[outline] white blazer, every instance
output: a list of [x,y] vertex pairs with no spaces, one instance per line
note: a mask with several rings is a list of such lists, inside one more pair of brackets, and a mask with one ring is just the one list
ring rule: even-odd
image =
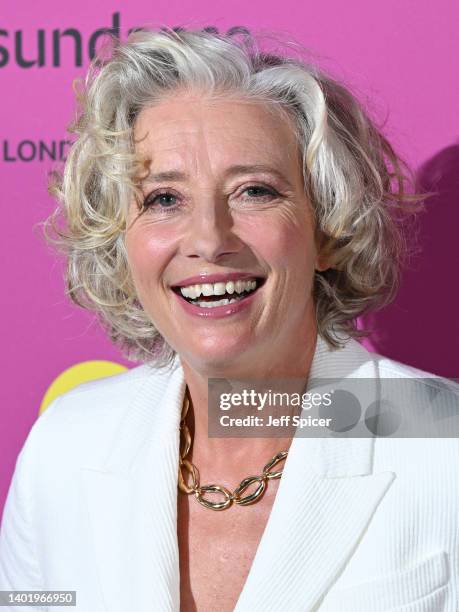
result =
[[[143,364],[117,376],[84,384],[56,399],[35,423],[18,458],[4,513],[0,541],[0,590],[76,590],[78,612],[179,612],[179,561],[176,512],[180,417],[185,381],[178,357],[171,371],[158,372]],[[459,439],[387,438],[307,439],[294,436],[272,510],[247,579],[236,606],[236,612],[380,612],[451,612],[459,610]],[[332,351],[319,337],[310,376],[352,376],[419,377],[426,374],[370,353],[353,339],[343,349]]]

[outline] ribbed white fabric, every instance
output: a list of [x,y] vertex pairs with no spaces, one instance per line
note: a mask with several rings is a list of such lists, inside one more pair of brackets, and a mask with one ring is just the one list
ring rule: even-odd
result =
[[[4,511],[0,540],[0,589],[76,589],[78,612],[178,612],[180,608],[179,552],[177,538],[177,483],[180,411],[186,382],[178,358],[169,372],[157,372],[144,365],[117,376],[84,384],[56,400],[35,423],[19,456]],[[459,541],[459,441],[451,438],[435,439],[314,439],[294,437],[266,528],[236,608],[236,612],[347,612],[449,612],[458,611]],[[372,354],[352,340],[342,350],[332,351],[319,337],[310,377],[422,377],[426,374]]]

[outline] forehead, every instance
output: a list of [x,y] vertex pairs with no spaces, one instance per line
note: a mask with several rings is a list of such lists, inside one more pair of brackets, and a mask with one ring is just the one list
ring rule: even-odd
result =
[[148,155],[155,164],[160,162],[183,165],[203,165],[204,161],[215,169],[230,162],[254,164],[268,162],[284,167],[294,161],[298,160],[299,151],[293,123],[289,117],[271,104],[237,98],[212,99],[197,95],[185,95],[165,99],[143,109],[136,120],[134,131],[137,150]]

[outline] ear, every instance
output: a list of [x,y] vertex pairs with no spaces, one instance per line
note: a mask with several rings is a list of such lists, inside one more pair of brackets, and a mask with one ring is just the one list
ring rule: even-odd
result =
[[321,272],[325,271],[331,267],[330,260],[330,250],[329,252],[330,242],[325,235],[321,233],[316,238],[316,246],[317,252],[315,262],[315,270]]
[[315,266],[315,270],[319,272],[322,272],[330,268],[330,263],[329,265],[328,259],[324,254],[323,256],[319,254],[316,258]]

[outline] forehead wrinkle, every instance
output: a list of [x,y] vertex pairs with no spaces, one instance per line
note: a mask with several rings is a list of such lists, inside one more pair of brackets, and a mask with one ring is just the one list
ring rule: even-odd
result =
[[[212,162],[212,156],[209,150],[212,146],[209,142],[211,138],[204,121],[194,122],[191,129],[180,131],[180,134],[176,134],[177,142],[158,149],[153,142],[148,153],[151,160],[149,174],[145,179],[145,183],[149,180],[180,181],[188,180],[192,177],[199,178],[205,176],[210,176],[215,180],[218,173]],[[161,136],[156,142],[170,141],[170,136]],[[221,134],[221,127],[217,131],[219,138]],[[158,169],[158,156],[160,166]],[[211,126],[210,132],[214,131]]]
[[[216,175],[212,166],[211,158],[209,152],[209,147],[208,136],[206,127],[206,119],[204,115],[204,105],[201,103],[199,106],[199,131],[202,138],[200,142],[203,147],[205,158],[202,165],[206,168],[213,179],[215,179]],[[197,176],[199,175],[200,156],[196,156]]]
[[[161,167],[157,167],[158,172],[180,171],[182,175],[163,175],[162,180],[183,180],[190,170],[197,177],[207,174],[215,179],[218,172],[218,157],[211,154],[212,146],[219,152],[219,141],[230,143],[236,139],[236,154],[233,159],[233,165],[267,165],[284,169],[290,174],[288,169],[284,168],[286,159],[292,162],[291,138],[286,139],[291,142],[283,142],[284,158],[271,154],[280,148],[273,142],[266,142],[265,131],[258,129],[249,134],[242,129],[234,135],[234,126],[230,125],[234,115],[229,116],[222,109],[217,122],[209,121],[209,107],[201,100],[198,104],[191,104],[187,110],[190,114],[184,118],[168,114],[167,109],[165,118],[159,117],[160,126],[171,127],[173,134],[161,133],[161,127],[157,136],[152,132],[151,125],[146,126],[147,137],[142,143],[151,151],[145,151],[151,159],[150,174],[154,174],[154,159],[167,153],[167,163],[160,161]],[[249,118],[250,125],[260,128],[260,118],[256,118],[255,124]],[[269,133],[274,137],[273,131],[277,133],[281,125],[277,124]],[[270,113],[273,118],[285,123],[277,113]],[[242,151],[250,155],[240,155],[237,149],[242,141]],[[158,150],[156,143],[166,145]],[[260,159],[257,155],[262,152]],[[172,164],[172,157],[176,158]]]

